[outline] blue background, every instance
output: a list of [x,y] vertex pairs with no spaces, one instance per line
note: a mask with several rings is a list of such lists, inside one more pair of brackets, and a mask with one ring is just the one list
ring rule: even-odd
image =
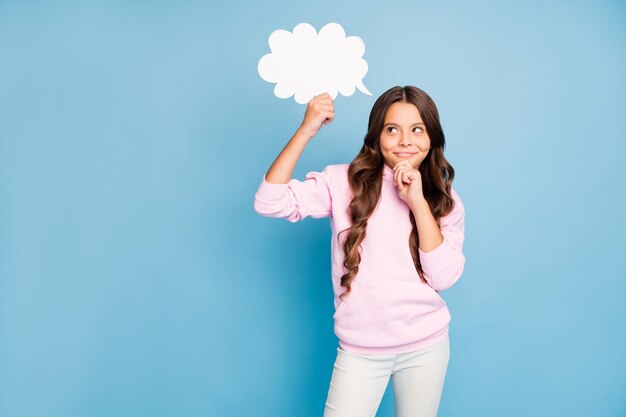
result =
[[[427,91],[437,103],[447,140],[446,155],[456,171],[455,186],[466,207],[465,271],[458,284],[442,293],[450,309],[451,358],[438,416],[626,416],[626,267],[626,174],[624,166],[626,119],[626,6],[622,1],[500,2],[290,2],[71,2],[0,1],[0,416],[322,416],[338,342],[333,333],[329,219],[308,219],[295,223],[262,217],[253,211],[253,197],[265,172],[301,122],[305,106],[273,96],[273,86],[258,76],[257,61],[268,52],[270,32],[308,22],[318,29],[332,21],[364,40],[369,71],[363,82],[374,95],[337,96],[336,118],[309,143],[293,175],[297,178],[332,163],[349,163],[360,149],[373,100],[391,86],[413,84]],[[393,394],[389,384],[377,416],[393,416]]]

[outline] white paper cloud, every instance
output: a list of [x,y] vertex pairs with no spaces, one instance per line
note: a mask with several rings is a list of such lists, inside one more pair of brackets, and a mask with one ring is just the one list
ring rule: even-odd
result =
[[273,91],[278,98],[288,98],[295,94],[296,103],[305,104],[316,95],[327,92],[334,100],[339,92],[345,96],[351,96],[357,87],[363,93],[372,95],[361,82],[368,70],[367,62],[362,58],[365,48],[362,39],[356,36],[347,37],[342,26],[336,23],[328,23],[317,33],[314,27],[307,23],[300,23],[294,27],[293,33],[280,29],[273,32],[269,38],[269,45],[272,52],[263,56],[258,63],[258,71],[262,79],[271,83],[277,83]]

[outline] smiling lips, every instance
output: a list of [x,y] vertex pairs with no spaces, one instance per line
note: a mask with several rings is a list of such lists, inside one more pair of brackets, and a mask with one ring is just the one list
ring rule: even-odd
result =
[[409,157],[416,154],[417,153],[413,153],[404,152],[400,153],[393,153],[396,155],[400,157]]

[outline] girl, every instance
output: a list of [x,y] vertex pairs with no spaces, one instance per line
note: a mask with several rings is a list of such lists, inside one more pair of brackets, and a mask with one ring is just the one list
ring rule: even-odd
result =
[[334,331],[339,340],[324,416],[362,417],[375,416],[390,377],[392,381],[397,417],[436,417],[449,359],[449,343],[448,328],[451,317],[445,301],[437,292],[453,286],[463,272],[465,260],[462,250],[464,235],[464,207],[459,196],[451,186],[455,172],[444,156],[445,139],[435,104],[425,92],[413,86],[396,86],[383,93],[375,102],[369,117],[368,130],[360,151],[350,164],[327,165],[321,172],[309,172],[303,182],[290,177],[305,146],[323,125],[334,121],[333,99],[326,93],[309,100],[302,124],[266,173],[255,196],[254,209],[261,215],[299,221],[309,216],[315,218],[330,217],[331,230],[332,276],[335,298]]

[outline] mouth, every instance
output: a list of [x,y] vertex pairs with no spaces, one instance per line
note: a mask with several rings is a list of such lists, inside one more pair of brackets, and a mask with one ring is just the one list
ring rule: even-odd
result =
[[416,154],[417,153],[402,152],[404,153],[394,153],[395,155],[399,157],[404,158],[410,157]]

